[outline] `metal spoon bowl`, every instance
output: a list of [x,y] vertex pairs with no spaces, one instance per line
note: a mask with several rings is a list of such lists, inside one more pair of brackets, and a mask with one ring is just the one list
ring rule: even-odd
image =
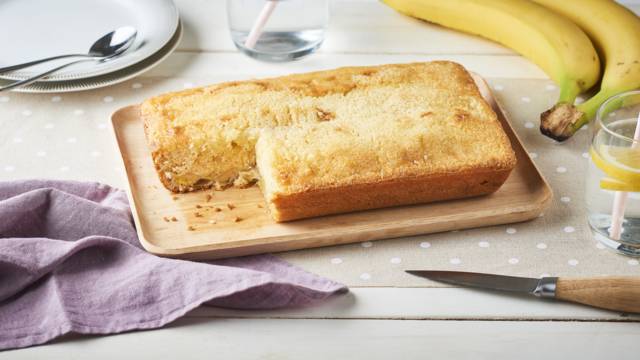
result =
[[103,36],[94,43],[89,50],[88,54],[83,56],[106,57],[120,54],[130,47],[137,35],[137,30],[130,26],[123,26]]

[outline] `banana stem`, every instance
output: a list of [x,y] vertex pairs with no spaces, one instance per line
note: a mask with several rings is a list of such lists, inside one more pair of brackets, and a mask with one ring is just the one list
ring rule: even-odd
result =
[[577,81],[568,79],[560,82],[561,89],[558,101],[552,108],[546,111],[541,114],[541,122],[540,129],[543,134],[558,141],[563,141],[572,136],[575,131],[573,126],[582,116],[582,112],[578,111],[573,104],[577,96],[583,90]]
[[584,103],[578,105],[577,108],[579,110],[584,114],[572,127],[576,130],[588,123],[595,117],[597,112],[599,108],[612,94],[612,92],[604,89],[601,89],[598,93]]
[[559,102],[550,109],[541,114],[541,120],[540,131],[547,136],[558,141],[563,141],[572,136],[575,131],[573,124],[577,123],[582,116],[582,112],[578,111],[574,105],[570,103]]
[[560,83],[561,87],[559,96],[557,104],[573,104],[577,96],[583,91],[575,80],[566,80],[561,82]]

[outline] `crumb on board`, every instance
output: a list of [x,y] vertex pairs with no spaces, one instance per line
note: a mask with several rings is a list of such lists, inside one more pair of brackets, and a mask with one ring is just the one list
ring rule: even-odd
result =
[[210,224],[216,224],[216,220],[214,219],[212,219],[207,222]]
[[164,216],[163,219],[165,222],[170,222],[170,219],[166,216]]
[[189,225],[187,229],[189,230],[187,231],[194,231],[195,229],[195,227],[191,225]]
[[196,208],[200,209],[201,208],[203,207],[199,204],[196,204]]
[[257,205],[258,208],[263,208],[263,205],[259,203]]
[[201,213],[197,212],[193,215],[196,217],[203,217],[203,215]]
[[234,223],[235,221],[236,223],[241,221],[243,219],[237,216],[236,216],[232,219]]
[[173,216],[169,219],[173,222],[177,222],[179,220],[174,216]]
[[215,207],[214,210],[215,212],[219,212],[223,210],[222,209],[218,207]]
[[214,197],[210,194],[207,194],[206,197],[206,202],[208,202]]
[[173,196],[172,198],[173,200],[177,200],[180,198],[177,196]]
[[227,208],[228,206],[229,210],[233,210],[236,206],[235,205],[231,203],[227,203]]

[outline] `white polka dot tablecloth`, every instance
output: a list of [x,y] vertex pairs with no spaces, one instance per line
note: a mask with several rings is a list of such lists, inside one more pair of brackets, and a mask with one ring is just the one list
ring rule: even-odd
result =
[[[618,255],[596,244],[587,227],[584,205],[584,187],[589,131],[581,130],[568,142],[560,144],[540,135],[538,128],[540,112],[552,105],[558,93],[557,87],[547,80],[488,79],[497,98],[503,105],[531,157],[550,183],[554,193],[554,201],[541,217],[529,222],[427,235],[280,253],[280,257],[306,269],[352,286],[440,287],[445,286],[405,274],[404,269],[430,269],[476,271],[528,276],[552,275],[557,276],[640,275],[639,260]],[[205,78],[140,78],[119,85],[99,90],[66,94],[24,94],[10,93],[0,95],[0,179],[48,178],[98,181],[123,188],[126,182],[109,123],[109,113],[123,106],[137,103],[150,96],[164,92],[197,86],[222,80]]]

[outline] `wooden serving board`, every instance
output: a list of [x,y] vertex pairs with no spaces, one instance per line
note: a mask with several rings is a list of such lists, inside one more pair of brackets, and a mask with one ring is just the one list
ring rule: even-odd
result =
[[128,177],[129,197],[140,241],[147,251],[161,256],[207,259],[291,250],[422,234],[524,221],[537,217],[551,200],[552,191],[529,157],[483,79],[474,77],[485,98],[493,107],[510,139],[518,160],[517,166],[503,186],[493,195],[419,205],[405,206],[314,218],[286,223],[274,223],[267,212],[261,192],[257,187],[219,191],[201,191],[184,194],[174,194],[164,188],[157,176],[147,147],[137,105],[118,109],[112,116],[112,124]]

